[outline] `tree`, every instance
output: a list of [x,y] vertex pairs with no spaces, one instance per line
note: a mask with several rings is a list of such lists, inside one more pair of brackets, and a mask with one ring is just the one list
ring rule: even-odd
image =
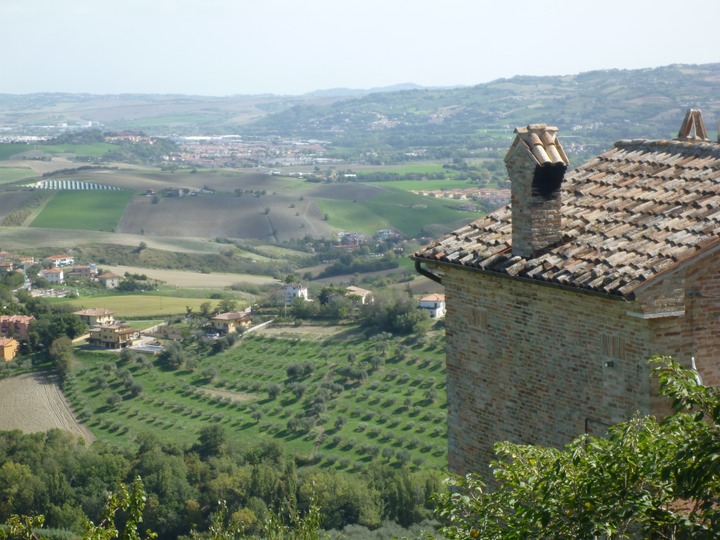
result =
[[175,369],[177,369],[183,366],[185,359],[185,354],[181,344],[175,341],[167,343],[159,357],[162,362]]
[[438,498],[437,515],[444,524],[442,531],[449,539],[472,538],[504,539],[511,538],[588,538],[599,536],[618,538],[716,538],[720,533],[720,389],[701,386],[694,370],[684,369],[670,358],[653,358],[662,394],[672,399],[677,412],[660,422],[653,417],[638,417],[611,427],[605,437],[581,436],[563,449],[518,445],[505,442],[496,444],[497,461],[491,464],[498,488],[490,490],[474,475],[449,480],[452,490]]
[[63,336],[54,340],[51,344],[49,350],[49,354],[55,365],[63,381],[66,378],[70,371],[74,357],[71,340],[68,338]]
[[222,452],[226,442],[226,434],[224,429],[218,425],[207,425],[200,428],[198,439],[198,444],[194,447],[200,456],[205,459],[211,457],[220,455]]
[[268,396],[272,400],[276,399],[281,392],[282,392],[282,388],[279,384],[275,383],[270,383],[267,387]]
[[217,307],[217,311],[221,313],[234,312],[237,307],[237,302],[233,299],[228,298],[224,298],[218,303]]

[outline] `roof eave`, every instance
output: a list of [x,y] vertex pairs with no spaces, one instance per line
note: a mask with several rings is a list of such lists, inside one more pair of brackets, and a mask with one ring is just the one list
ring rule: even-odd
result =
[[411,257],[415,262],[416,270],[422,275],[442,284],[441,277],[421,267],[422,263],[435,265],[441,267],[459,269],[496,277],[563,290],[594,296],[598,296],[618,300],[623,300],[629,302],[635,299],[634,290],[625,295],[609,293],[592,289],[582,288],[550,281],[545,281],[521,276],[517,276],[491,270],[470,266],[463,265],[446,261],[429,259],[421,257],[413,256]]

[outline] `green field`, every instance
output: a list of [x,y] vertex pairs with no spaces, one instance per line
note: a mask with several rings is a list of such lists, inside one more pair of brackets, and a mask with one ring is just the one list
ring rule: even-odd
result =
[[398,181],[376,182],[367,182],[368,184],[383,187],[391,187],[405,191],[438,190],[467,189],[479,186],[464,180],[396,180]]
[[393,166],[373,167],[370,168],[358,167],[356,171],[360,174],[367,172],[377,173],[382,172],[393,173],[402,175],[405,174],[429,174],[444,173],[450,176],[456,172],[452,170],[444,168],[442,164],[438,163],[431,163],[411,163]]
[[34,145],[22,144],[0,144],[0,160],[9,160],[13,156],[17,154],[29,151],[34,149],[36,147]]
[[58,191],[29,226],[40,228],[75,229],[99,231],[113,231],[118,224],[127,205],[135,194],[129,190],[118,191],[94,190],[87,191]]
[[105,308],[114,312],[116,318],[125,319],[134,319],[146,317],[158,317],[185,314],[188,307],[200,312],[200,305],[205,302],[211,302],[213,309],[218,301],[199,298],[190,298],[148,294],[141,295],[125,295],[103,296],[89,298],[85,297],[60,300],[56,303],[68,304],[77,310],[88,308]]
[[38,176],[31,168],[7,167],[0,167],[0,184],[12,183],[21,180]]
[[48,153],[65,153],[74,154],[79,156],[96,158],[101,156],[110,150],[117,149],[116,145],[108,143],[97,142],[92,144],[74,144],[52,145],[37,145],[33,148]]
[[[98,438],[119,445],[132,444],[137,434],[151,430],[162,439],[183,445],[196,442],[199,429],[211,422],[222,426],[230,440],[256,440],[264,436],[276,439],[291,452],[326,468],[360,470],[372,462],[409,463],[418,468],[442,469],[447,466],[445,370],[442,335],[418,342],[417,338],[370,340],[348,328],[345,339],[322,340],[295,336],[249,336],[224,352],[198,356],[195,369],[167,369],[157,358],[121,363],[117,353],[77,351],[79,366],[69,395],[75,409]],[[340,367],[352,365],[367,372],[367,378],[361,381],[339,373]],[[142,387],[140,395],[132,395],[123,383],[128,375]],[[118,393],[123,399],[117,406],[108,406],[108,395]],[[269,385],[278,385],[279,393],[274,399],[268,392]],[[292,365],[303,367],[297,375],[287,372]]]
[[424,226],[429,224],[448,223],[464,219],[477,219],[477,215],[469,215],[452,209],[460,204],[455,201],[435,199],[412,194],[399,189],[390,188],[387,183],[382,186],[384,191],[371,199],[354,201],[336,200],[319,200],[318,204],[327,215],[332,226],[341,229],[371,234],[380,229],[393,228],[408,236],[415,237],[421,234]]

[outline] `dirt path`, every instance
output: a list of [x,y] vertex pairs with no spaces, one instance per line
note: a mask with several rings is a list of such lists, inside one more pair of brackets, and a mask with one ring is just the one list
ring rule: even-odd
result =
[[0,380],[0,430],[9,430],[18,429],[26,433],[42,432],[55,428],[70,432],[81,437],[88,443],[94,442],[94,437],[90,431],[75,418],[54,377],[45,373],[33,373]]

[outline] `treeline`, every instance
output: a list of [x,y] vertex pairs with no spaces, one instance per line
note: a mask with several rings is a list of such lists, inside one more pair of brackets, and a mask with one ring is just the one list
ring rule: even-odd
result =
[[431,325],[431,320],[426,311],[418,308],[417,304],[411,296],[391,291],[376,298],[369,299],[365,304],[359,304],[358,300],[346,294],[346,290],[342,288],[325,287],[321,292],[317,302],[308,302],[301,300],[296,300],[292,306],[292,316],[298,319],[322,319],[335,321],[349,319],[354,319],[369,336],[383,332],[396,335],[421,334],[427,331]]
[[359,257],[352,254],[344,254],[334,263],[330,265],[318,275],[318,279],[340,275],[373,272],[393,269],[399,266],[395,256],[392,252],[387,252],[381,257],[375,258]]
[[[370,466],[362,475],[305,467],[298,469],[297,459],[285,454],[277,442],[246,443],[228,440],[220,426],[210,425],[201,429],[196,443],[188,448],[161,443],[151,432],[138,435],[135,449],[121,449],[97,443],[87,448],[78,438],[59,430],[28,435],[16,430],[0,433],[0,523],[4,523],[13,515],[45,515],[45,528],[56,530],[56,538],[67,538],[82,531],[86,517],[98,524],[102,520],[108,491],[116,491],[121,484],[130,484],[136,476],[142,479],[147,497],[142,516],[142,528],[156,532],[161,539],[170,538],[204,537],[213,521],[217,522],[220,500],[224,525],[248,536],[258,535],[269,518],[292,521],[291,509],[303,515],[314,506],[319,513],[319,527],[326,530],[340,530],[347,526],[366,533],[355,537],[368,537],[369,531],[391,522],[405,528],[426,521],[432,517],[432,498],[441,490],[440,473],[432,471],[411,472],[405,469],[381,465]],[[397,526],[389,528],[397,535]]]

